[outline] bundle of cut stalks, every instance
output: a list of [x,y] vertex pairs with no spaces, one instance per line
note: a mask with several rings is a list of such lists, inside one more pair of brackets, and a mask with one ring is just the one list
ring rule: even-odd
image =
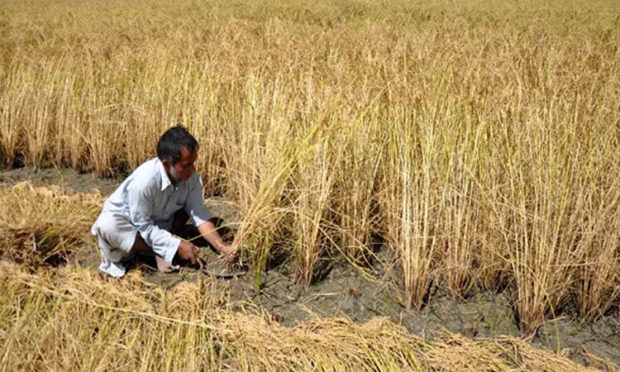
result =
[[72,253],[93,241],[89,237],[90,227],[101,207],[102,197],[99,193],[66,195],[59,187],[34,187],[30,182],[25,182],[8,189],[0,190],[0,256],[6,259],[37,266],[42,263],[54,265],[65,262]]
[[228,305],[226,293],[216,291],[214,281],[208,278],[194,283],[184,282],[168,291],[147,282],[137,273],[130,273],[123,281],[109,280],[94,270],[75,269],[68,266],[55,269],[42,269],[36,274],[28,273],[24,267],[10,262],[0,262],[0,358],[6,370],[118,370],[151,370],[330,371],[368,370],[377,371],[499,371],[522,370],[571,371],[590,370],[556,354],[534,348],[520,340],[508,337],[473,341],[447,332],[438,336],[433,342],[408,334],[405,329],[383,318],[376,318],[364,324],[356,324],[344,319],[319,319],[288,328],[272,322],[268,315],[249,305],[236,312]]

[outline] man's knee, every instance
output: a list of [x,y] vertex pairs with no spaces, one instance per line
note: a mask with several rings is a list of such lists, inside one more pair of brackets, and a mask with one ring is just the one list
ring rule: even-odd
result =
[[113,213],[104,213],[98,218],[97,225],[98,234],[99,238],[105,240],[110,247],[120,249],[128,253],[136,240],[137,231],[129,222],[125,216]]
[[118,230],[116,217],[115,219],[113,214],[105,213],[100,216],[97,223],[97,228],[100,236],[106,239],[113,236]]

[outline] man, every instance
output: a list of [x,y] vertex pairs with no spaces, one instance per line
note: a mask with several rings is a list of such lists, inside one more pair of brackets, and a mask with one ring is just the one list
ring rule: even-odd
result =
[[197,158],[198,144],[194,137],[181,125],[169,129],[162,136],[157,146],[157,157],[143,163],[126,179],[104,203],[102,211],[92,228],[92,234],[96,236],[102,255],[100,270],[114,277],[122,277],[126,271],[126,261],[137,253],[155,256],[160,271],[168,272],[175,255],[196,265],[198,247],[175,236],[189,218],[200,233],[228,262],[235,262],[239,254],[232,245],[224,242],[213,223],[209,221],[211,215],[203,202],[203,186],[194,164]]

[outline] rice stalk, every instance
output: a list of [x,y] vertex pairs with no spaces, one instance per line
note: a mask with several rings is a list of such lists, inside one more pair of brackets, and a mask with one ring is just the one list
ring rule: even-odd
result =
[[340,318],[315,320],[290,328],[271,322],[266,314],[233,312],[226,303],[227,294],[217,291],[214,280],[207,279],[192,283],[182,283],[168,291],[147,282],[137,273],[130,273],[123,281],[109,280],[94,270],[76,270],[70,267],[31,274],[15,264],[0,261],[0,286],[3,290],[0,296],[0,342],[3,346],[0,358],[5,370],[60,369],[70,370],[119,368],[170,370],[174,369],[291,371],[296,370],[375,370],[383,371],[470,370],[515,370],[530,369],[556,371],[573,371],[590,370],[551,352],[537,349],[520,340],[508,337],[495,340],[472,340],[449,333],[440,334],[432,343],[419,337],[408,334],[406,330],[384,318],[376,318],[364,324],[355,324]]
[[87,249],[94,249],[92,245],[93,241],[90,235],[90,227],[101,207],[102,198],[98,193],[88,194],[65,195],[59,188],[34,187],[30,182],[23,182],[9,189],[0,189],[0,254],[3,258],[30,265],[37,266],[44,263],[55,265],[66,262],[72,254],[78,251]]

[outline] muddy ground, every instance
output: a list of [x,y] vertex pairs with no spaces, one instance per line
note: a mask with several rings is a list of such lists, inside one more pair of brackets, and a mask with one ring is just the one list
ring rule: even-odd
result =
[[[229,291],[233,308],[242,311],[251,308],[270,314],[273,320],[289,326],[313,317],[342,316],[357,322],[364,322],[375,316],[385,316],[404,326],[412,333],[432,338],[434,333],[441,328],[460,333],[472,338],[493,337],[504,335],[519,336],[520,332],[507,293],[485,292],[464,300],[455,299],[438,289],[425,306],[420,312],[407,312],[402,302],[403,293],[392,278],[394,261],[388,252],[380,251],[372,267],[364,274],[341,259],[333,259],[320,264],[323,269],[323,279],[307,288],[294,282],[293,264],[284,260],[264,274],[260,290],[256,291],[251,273],[232,279],[215,279],[224,291]],[[567,309],[564,314],[549,322],[530,338],[531,344],[558,351],[580,363],[588,363],[587,351],[620,365],[620,320],[617,313],[609,315],[593,323],[586,324],[574,316],[574,311]],[[22,169],[0,170],[0,188],[9,187],[21,181],[29,180],[38,186],[59,185],[71,192],[89,192],[99,189],[103,195],[109,195],[122,179],[100,179],[91,174],[82,174],[69,169]],[[205,274],[194,268],[185,266],[178,272],[170,274],[159,273],[147,258],[133,262],[133,270],[141,270],[147,279],[167,289],[184,280],[194,280]],[[212,214],[233,225],[237,221],[231,204],[222,198],[211,198],[207,202]],[[228,267],[206,246],[202,253],[210,273],[224,273],[241,269]],[[82,265],[96,268],[99,258],[98,252],[92,251],[74,258]],[[188,228],[186,235],[190,236],[196,232]]]

